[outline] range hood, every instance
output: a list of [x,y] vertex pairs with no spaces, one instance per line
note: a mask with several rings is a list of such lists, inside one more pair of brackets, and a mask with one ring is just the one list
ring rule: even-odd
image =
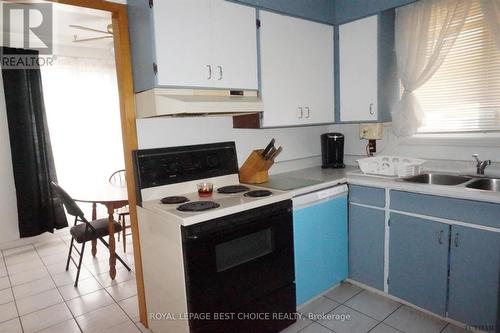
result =
[[235,90],[213,90],[181,89],[156,88],[136,94],[136,98],[137,118],[144,118],[166,116],[181,116],[238,115],[254,113],[263,111],[263,106],[257,91]]

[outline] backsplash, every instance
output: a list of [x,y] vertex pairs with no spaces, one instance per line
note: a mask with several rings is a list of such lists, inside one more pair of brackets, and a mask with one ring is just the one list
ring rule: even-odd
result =
[[[457,172],[471,174],[475,173],[475,164],[471,154],[478,153],[481,160],[490,159],[494,163],[486,169],[486,175],[500,175],[500,138],[481,138],[480,134],[471,139],[463,138],[458,137],[454,139],[441,139],[423,138],[419,139],[409,138],[398,138],[392,133],[390,124],[385,124],[384,131],[384,139],[377,141],[377,154],[382,155],[392,155],[405,156],[426,159],[428,162],[424,165],[426,170]],[[330,131],[337,131],[342,133],[346,136],[345,156],[345,163],[349,165],[356,165],[356,160],[360,158],[366,157],[365,152],[367,141],[359,139],[359,124],[330,125]]]
[[252,150],[264,148],[271,139],[275,137],[277,146],[283,146],[283,151],[279,156],[275,164],[270,170],[271,174],[321,165],[321,157],[320,135],[329,131],[327,126],[296,127],[292,128],[250,129],[232,129],[232,117],[188,117],[182,118],[162,117],[164,118],[137,119],[137,128],[139,145],[140,149],[174,146],[230,141],[235,141],[237,150],[239,166],[241,166]]
[[[327,132],[342,132],[345,136],[345,163],[349,165],[357,165],[356,160],[365,157],[365,149],[367,141],[359,139],[359,124],[345,124],[325,126],[297,127],[293,128],[249,129],[232,129],[232,117],[210,117],[168,118],[161,118],[143,119],[137,120],[138,139],[140,148],[154,148],[158,147],[187,145],[210,142],[235,141],[237,149],[240,166],[253,149],[263,148],[271,138],[275,137],[278,145],[282,145],[284,149],[274,166],[270,169],[270,174],[285,172],[308,167],[319,166],[321,161],[320,135]],[[384,128],[384,139],[377,141],[377,154],[406,156],[427,159],[426,169],[468,173],[475,173],[475,168],[472,157],[473,152],[479,154],[481,159],[491,159],[494,163],[485,170],[487,174],[500,174],[500,145],[500,140],[483,140],[479,143],[472,141],[468,143],[462,139],[441,144],[426,139],[420,143],[413,139],[398,138],[392,134],[390,124],[386,124]]]

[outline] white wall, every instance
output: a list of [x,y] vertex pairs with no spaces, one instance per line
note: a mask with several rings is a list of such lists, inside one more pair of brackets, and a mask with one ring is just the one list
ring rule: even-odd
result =
[[0,212],[1,216],[0,223],[0,243],[15,240],[19,238],[18,224],[17,205],[16,195],[13,172],[7,118],[3,85],[3,81],[1,77],[1,70],[0,73],[0,185]]
[[321,152],[320,143],[320,135],[328,131],[328,126],[320,126],[293,128],[267,129],[232,129],[232,117],[165,118],[137,119],[138,140],[140,148],[153,148],[227,141],[235,141],[240,167],[253,149],[264,148],[271,139],[275,137],[277,146],[282,145],[284,150],[277,159],[277,163],[271,168],[270,173],[284,172],[298,168],[320,165],[320,156]]
[[[399,138],[394,136],[389,122],[384,128],[384,139],[377,141],[377,154],[406,156],[411,157],[422,158],[431,161],[427,164],[435,168],[462,171],[467,167],[467,172],[473,172],[474,163],[471,155],[475,153],[479,154],[481,159],[489,159],[496,163],[486,170],[490,172],[500,172],[500,134],[491,134],[487,135],[483,134],[470,134],[456,135],[452,138],[421,137],[419,138]],[[365,148],[368,141],[359,139],[359,124],[345,124],[343,125],[333,125],[329,127],[329,131],[337,131],[342,133],[346,136],[345,153],[352,163],[355,159],[365,155]]]
[[[367,141],[359,139],[359,124],[351,124],[324,126],[251,130],[253,129],[233,129],[231,117],[170,118],[161,118],[143,119],[137,120],[138,139],[140,148],[153,148],[215,142],[228,141],[235,141],[240,167],[252,149],[263,148],[272,137],[276,138],[278,144],[285,148],[270,171],[271,174],[289,171],[301,168],[321,165],[321,159],[320,134],[328,132],[339,132],[345,134],[345,163],[356,165],[355,159],[364,157]],[[409,156],[429,160],[428,166],[433,169],[470,172],[474,171],[471,154],[478,153],[482,159],[490,159],[495,162],[500,162],[500,138],[466,140],[460,139],[442,141],[430,140],[412,140],[397,138],[392,133],[389,123],[384,128],[384,139],[377,142],[377,150],[378,154]],[[487,170],[500,172],[500,165],[496,163]]]

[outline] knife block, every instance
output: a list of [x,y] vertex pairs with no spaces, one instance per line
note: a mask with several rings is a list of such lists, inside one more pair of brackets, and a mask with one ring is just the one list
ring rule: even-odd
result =
[[262,150],[253,150],[242,166],[239,173],[240,181],[245,183],[258,184],[262,183],[267,182],[269,178],[268,171],[273,164],[274,164],[274,160],[266,160],[261,156]]

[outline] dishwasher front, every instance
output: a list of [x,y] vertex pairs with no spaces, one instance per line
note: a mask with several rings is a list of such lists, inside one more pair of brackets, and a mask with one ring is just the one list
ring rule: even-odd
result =
[[297,305],[304,304],[347,278],[348,274],[348,252],[347,197],[348,189],[346,184],[333,187],[298,196],[293,199],[293,227],[295,262],[296,295]]

